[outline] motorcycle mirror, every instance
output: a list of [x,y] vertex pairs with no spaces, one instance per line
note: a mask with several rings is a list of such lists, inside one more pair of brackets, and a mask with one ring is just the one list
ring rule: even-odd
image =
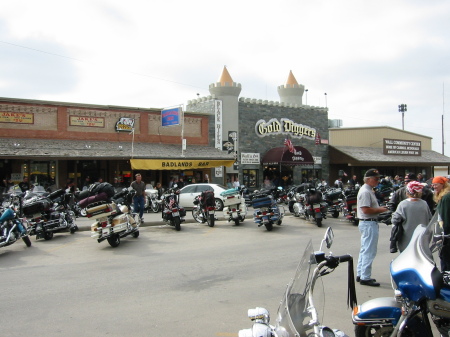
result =
[[328,227],[326,231],[323,239],[320,246],[320,251],[322,251],[322,246],[325,242],[327,249],[330,249],[332,245],[334,237],[334,235],[333,231],[331,227]]

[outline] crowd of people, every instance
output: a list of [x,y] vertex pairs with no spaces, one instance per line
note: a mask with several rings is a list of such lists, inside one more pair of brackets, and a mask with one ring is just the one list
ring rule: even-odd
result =
[[[377,169],[370,169],[365,172],[362,186],[359,190],[357,198],[357,215],[359,219],[358,227],[361,234],[361,243],[357,266],[357,280],[361,285],[374,286],[380,285],[372,275],[372,265],[377,253],[379,230],[378,215],[386,212],[390,209],[393,213],[391,218],[392,228],[390,240],[390,252],[395,253],[404,251],[410,241],[417,226],[426,226],[434,213],[438,211],[438,216],[443,226],[444,234],[450,234],[450,186],[448,178],[439,176],[433,178],[430,186],[426,184],[422,175],[411,173],[407,174],[403,180],[397,176],[392,181],[390,177],[383,177]],[[396,190],[388,204],[389,208],[380,204],[375,195],[375,188],[379,188],[382,179],[386,183],[398,183],[401,187]],[[440,254],[441,264],[441,270],[450,270],[450,245],[445,245]]]

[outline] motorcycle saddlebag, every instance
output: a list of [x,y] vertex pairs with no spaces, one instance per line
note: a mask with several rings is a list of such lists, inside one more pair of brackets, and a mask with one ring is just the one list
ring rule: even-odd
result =
[[326,199],[327,201],[331,201],[338,200],[342,192],[341,191],[337,191],[335,192],[331,192],[333,193],[326,194]]
[[253,208],[269,207],[272,205],[273,199],[271,196],[267,196],[265,197],[254,199],[252,199],[252,204]]
[[95,216],[101,214],[105,216],[109,216],[110,215],[114,212],[116,211],[116,205],[113,203],[100,202],[94,204],[90,207],[86,209],[86,213],[87,217],[90,217]]
[[180,217],[185,217],[186,215],[186,210],[184,208],[180,207],[179,210]]
[[57,190],[51,193],[47,196],[50,200],[54,200],[65,194],[65,190],[61,189],[60,189],[58,190]]
[[238,192],[237,194],[233,195],[224,196],[223,202],[224,206],[228,206],[233,205],[240,204],[242,200],[241,196]]
[[49,210],[51,206],[51,204],[50,200],[46,199],[41,199],[36,201],[29,204],[23,205],[23,213],[26,215],[31,215],[43,212]]
[[308,204],[320,203],[322,200],[322,193],[318,191],[314,191],[306,195],[306,200]]

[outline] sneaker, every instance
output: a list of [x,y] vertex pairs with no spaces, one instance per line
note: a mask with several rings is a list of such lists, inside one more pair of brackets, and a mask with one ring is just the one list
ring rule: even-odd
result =
[[[361,281],[360,276],[357,276],[356,278],[356,282],[360,282]],[[376,279],[369,279],[375,281],[376,283]]]
[[141,223],[144,223],[144,218],[142,216],[140,220],[141,220]]
[[374,279],[371,279],[367,280],[360,280],[360,284],[362,285],[371,286],[375,287],[380,286],[380,283],[376,282]]

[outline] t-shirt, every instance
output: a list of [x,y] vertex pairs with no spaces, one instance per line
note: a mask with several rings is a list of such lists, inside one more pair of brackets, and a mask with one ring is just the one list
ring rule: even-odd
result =
[[145,183],[142,180],[139,184],[137,181],[133,181],[130,186],[136,191],[136,196],[143,196],[145,195],[145,191],[146,187]]
[[374,208],[379,207],[379,205],[374,192],[371,186],[367,184],[364,184],[360,189],[357,196],[357,217],[360,219],[365,219],[374,218],[378,215],[363,214],[361,207],[369,207]]

